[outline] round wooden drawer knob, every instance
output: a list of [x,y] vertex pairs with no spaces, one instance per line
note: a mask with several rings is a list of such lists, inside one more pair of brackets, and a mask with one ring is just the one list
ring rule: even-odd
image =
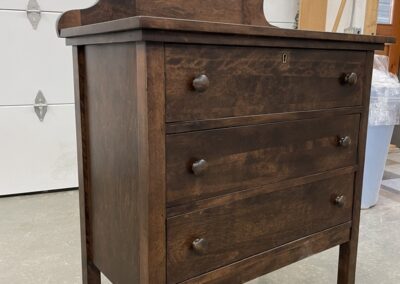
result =
[[205,239],[201,238],[196,238],[192,243],[192,249],[198,254],[202,254],[206,253],[207,247],[207,241]]
[[335,205],[339,207],[343,207],[345,204],[345,196],[341,195],[339,196],[337,196],[334,201]]
[[351,137],[347,136],[343,137],[341,137],[340,136],[339,141],[338,143],[340,147],[349,147],[352,143]]
[[199,176],[203,174],[207,170],[208,166],[208,164],[206,160],[202,159],[197,161],[192,164],[192,171],[194,175]]
[[343,83],[348,85],[352,86],[356,84],[358,80],[358,75],[356,73],[352,72],[353,73],[344,74],[343,79]]
[[209,79],[206,75],[202,74],[203,75],[200,75],[193,80],[193,85],[194,89],[198,92],[202,92],[206,91],[209,87],[210,83]]

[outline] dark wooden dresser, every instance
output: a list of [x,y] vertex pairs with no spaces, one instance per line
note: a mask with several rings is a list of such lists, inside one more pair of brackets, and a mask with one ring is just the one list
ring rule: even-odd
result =
[[90,9],[66,12],[59,21],[59,33],[74,50],[80,177],[80,190],[84,283],[98,284],[101,271],[115,284],[202,283],[243,283],[316,253],[340,245],[338,283],[354,284],[360,213],[360,203],[371,78],[374,50],[383,49],[385,43],[393,40],[387,38],[278,29],[269,25],[263,16],[263,0],[103,0]]

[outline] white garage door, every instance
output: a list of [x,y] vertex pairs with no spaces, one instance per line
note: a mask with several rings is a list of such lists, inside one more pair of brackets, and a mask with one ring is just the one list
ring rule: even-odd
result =
[[[0,196],[14,194],[78,187],[75,127],[75,123],[72,64],[72,53],[71,48],[65,46],[64,40],[56,37],[56,21],[63,11],[91,6],[97,0],[37,0],[41,10],[39,23],[37,29],[33,28],[27,16],[28,0],[0,0],[0,37],[5,40],[2,44],[0,58]],[[47,112],[42,122],[35,112],[34,105],[36,96],[40,92],[44,95],[47,105]]]

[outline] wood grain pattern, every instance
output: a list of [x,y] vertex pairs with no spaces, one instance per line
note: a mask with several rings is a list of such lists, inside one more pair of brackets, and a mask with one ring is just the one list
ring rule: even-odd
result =
[[228,22],[238,24],[261,25],[270,26],[264,15],[263,0],[117,0],[100,0],[97,4],[87,9],[69,11],[63,14],[60,19],[57,26],[60,32],[62,29],[104,22],[141,15],[146,16],[187,19],[217,22]]
[[351,222],[349,222],[323,231],[289,243],[273,249],[223,267],[183,282],[181,283],[190,284],[241,284],[290,264],[303,259],[307,257],[343,243],[349,240],[350,236],[350,232]]
[[242,199],[247,196],[252,196],[263,193],[272,193],[274,192],[304,185],[311,183],[315,183],[320,181],[349,174],[353,174],[358,170],[358,166],[351,166],[349,167],[342,168],[301,177],[290,179],[277,183],[268,184],[253,188],[246,189],[227,194],[219,195],[215,197],[190,202],[177,206],[167,208],[167,217],[170,218],[180,215],[213,207],[218,207]]
[[[163,65],[164,59],[164,46],[162,43],[154,44],[146,44],[147,82],[146,80],[147,96],[147,120],[148,130],[146,143],[148,143],[148,166],[147,170],[148,174],[148,190],[145,197],[148,203],[148,220],[147,224],[148,238],[147,246],[148,252],[148,283],[166,283],[166,248],[165,244],[166,234],[166,228],[165,224],[166,216],[166,180],[166,169],[165,162],[166,158],[165,141],[165,102],[164,89],[165,83],[163,79],[164,71]],[[141,74],[143,69],[137,68],[137,74]]]
[[327,10],[328,4],[328,0],[321,0],[317,1],[311,0],[300,0],[299,15],[299,29],[304,30],[325,31],[326,27]]
[[242,6],[243,0],[167,0],[136,0],[139,7],[137,15],[153,16],[171,18],[189,19],[198,20],[223,22],[242,23],[243,21]]
[[[322,109],[361,105],[363,80],[364,80],[363,67],[365,52],[338,51],[315,51],[310,54],[307,50],[254,48],[250,49],[237,47],[169,45],[166,48],[166,116],[167,122],[199,120],[261,114]],[[202,74],[206,75],[209,79],[210,85],[206,91],[199,93],[192,87],[192,80]],[[352,72],[357,73],[360,79],[356,85],[348,86],[341,84],[340,79],[343,75]],[[287,57],[287,62],[283,63],[283,56]]]
[[[233,27],[225,30],[229,30],[228,35],[221,36],[216,29],[211,32],[198,32],[190,33],[181,31],[169,30],[136,29],[114,33],[110,35],[104,34],[96,34],[66,38],[67,45],[85,45],[102,44],[121,43],[141,41],[152,42],[177,43],[185,43],[189,42],[193,44],[223,45],[236,46],[261,47],[295,48],[316,49],[330,50],[333,49],[338,51],[343,50],[357,51],[364,50],[383,50],[383,45],[376,43],[365,43],[358,41],[351,41],[335,40],[321,41],[312,37],[308,38],[292,36],[292,38],[288,37],[288,33],[280,33],[280,35],[270,37],[271,32],[265,33],[260,36],[250,37],[243,33],[232,33],[235,26],[230,26]],[[227,33],[226,31],[221,33]]]
[[[359,121],[359,115],[350,115],[341,117],[314,119],[292,122],[258,125],[171,135],[166,137],[167,149],[167,201],[169,207],[187,202],[274,182],[279,182],[287,179],[354,165],[357,163],[357,148]],[[191,171],[192,163],[200,159],[205,159],[208,163],[208,168],[203,176],[195,176]],[[338,136],[351,136],[354,142],[349,148],[338,147]]]
[[[281,29],[262,26],[246,25],[201,21],[197,21],[181,19],[163,18],[144,16],[135,16],[137,17],[126,18],[110,22],[63,29],[60,34],[61,37],[71,38],[76,37],[99,35],[108,33],[107,38],[114,38],[116,34],[122,32],[139,30],[144,31],[148,30],[155,31],[159,30],[164,31],[178,31],[185,32],[186,37],[190,38],[198,33],[212,34],[216,34],[220,37],[230,35],[244,35],[248,37],[247,40],[252,39],[247,36],[263,36],[275,40],[279,38],[288,40],[292,43],[296,43],[296,40],[316,40],[321,46],[325,45],[329,46],[332,41],[344,44],[345,42],[356,44],[357,48],[349,48],[352,49],[365,50],[373,48],[383,49],[383,43],[394,43],[396,38],[390,37],[331,33],[311,31],[301,31],[289,29]],[[218,43],[218,40],[214,40],[213,43]],[[357,43],[363,43],[363,45],[357,45]],[[338,49],[342,45],[336,45]],[[191,41],[186,41],[186,43],[191,43]],[[352,45],[344,45],[350,47]]]
[[[300,238],[346,222],[351,221],[354,175],[351,174],[277,192],[251,196],[217,207],[202,210],[168,219],[167,227],[168,283],[178,283],[198,275]],[[197,238],[203,238],[208,244],[204,253],[199,255],[191,247],[191,243]],[[341,209],[331,201],[338,195],[344,195],[347,200],[345,205]]]
[[[85,116],[88,126],[86,130],[88,148],[86,150],[91,174],[85,177],[90,188],[85,187],[85,192],[90,198],[90,244],[93,249],[93,264],[115,283],[161,283],[165,281],[165,220],[165,196],[163,188],[165,184],[165,166],[156,162],[165,159],[165,128],[163,110],[163,81],[159,81],[159,75],[163,73],[163,69],[157,66],[163,61],[163,45],[154,45],[149,48],[148,54],[144,43],[107,46],[85,46],[85,75],[86,79]],[[130,58],[132,64],[126,66],[126,58]],[[111,80],[117,84],[107,84],[108,80]],[[151,67],[147,73],[147,64]]]
[[[273,27],[267,20],[265,16],[264,4],[265,0],[243,0],[242,3],[242,19],[241,24],[257,26],[268,26]],[[226,22],[230,22],[229,18],[228,21],[224,21]]]
[[[136,62],[136,45],[103,46],[85,46],[87,97],[87,112],[90,161],[91,169],[90,173],[91,195],[92,205],[90,213],[91,219],[90,227],[92,232],[93,260],[96,266],[110,279],[118,283],[129,281],[139,284],[140,276],[140,244],[140,233],[138,225],[140,221],[138,204],[139,190],[139,165],[137,160],[139,148],[138,142],[135,138],[138,133],[138,119],[136,111],[138,107],[137,96],[128,96],[137,90],[137,84],[134,80]],[[118,71],[119,67],[124,65],[124,61],[128,56],[134,64],[125,67],[127,71],[123,73]],[[125,84],[107,84],[108,80],[119,81],[123,80]],[[119,58],[114,58],[116,53],[120,54]],[[118,180],[118,183],[114,182],[114,178]],[[128,234],[131,238],[125,238]]]
[[366,3],[365,16],[365,20],[363,34],[370,35],[375,35],[377,30],[377,26],[378,8],[379,0],[367,0]]
[[80,215],[81,241],[82,267],[82,282],[85,284],[101,284],[100,272],[93,263],[93,258],[92,235],[90,224],[91,224],[91,215],[90,215],[92,203],[91,197],[90,168],[88,153],[89,153],[89,138],[87,135],[88,122],[86,117],[87,113],[86,90],[86,80],[85,59],[84,48],[73,47],[73,54],[74,82],[75,91],[76,111],[77,137],[77,150],[79,178],[79,193]]
[[289,121],[309,119],[315,118],[330,117],[353,114],[360,114],[364,112],[364,107],[361,106],[357,107],[350,107],[319,110],[306,111],[302,112],[288,112],[272,114],[258,115],[234,117],[219,119],[215,119],[192,121],[187,121],[171,123],[167,123],[166,128],[167,134],[174,134],[195,131],[207,130],[231,127],[251,125]]

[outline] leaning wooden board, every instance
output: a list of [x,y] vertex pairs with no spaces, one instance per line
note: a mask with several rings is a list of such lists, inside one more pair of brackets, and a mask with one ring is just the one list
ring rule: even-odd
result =
[[175,1],[104,0],[88,10],[67,12],[59,21],[59,33],[74,48],[77,113],[79,152],[82,243],[84,283],[100,283],[100,271],[115,283],[243,283],[316,253],[340,245],[338,284],[354,284],[358,237],[360,203],[370,88],[374,50],[383,48],[390,38],[284,30],[271,27],[262,16],[263,0]]

